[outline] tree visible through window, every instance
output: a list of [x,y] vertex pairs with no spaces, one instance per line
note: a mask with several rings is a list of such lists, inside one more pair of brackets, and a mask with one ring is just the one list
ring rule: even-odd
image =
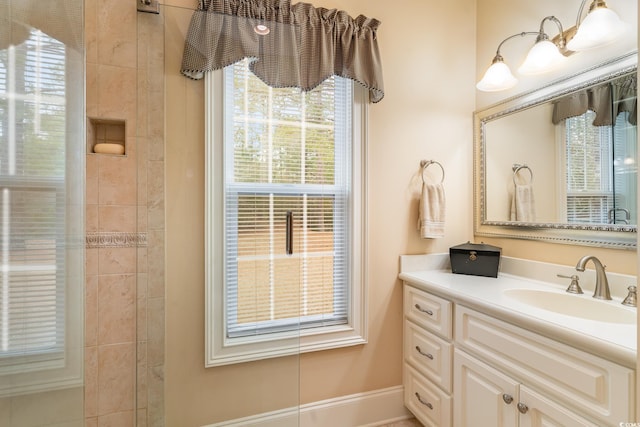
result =
[[[351,83],[339,78],[330,78],[313,91],[305,93],[297,89],[276,89],[268,87],[248,71],[247,62],[242,62],[226,69],[225,144],[228,153],[226,159],[226,241],[228,246],[226,272],[228,316],[228,336],[234,336],[297,329],[300,324],[307,326],[347,322],[348,225],[349,219],[348,205],[351,144],[348,135],[351,104]],[[286,253],[287,232],[292,243],[290,253]],[[287,231],[287,214],[292,218],[292,227]]]

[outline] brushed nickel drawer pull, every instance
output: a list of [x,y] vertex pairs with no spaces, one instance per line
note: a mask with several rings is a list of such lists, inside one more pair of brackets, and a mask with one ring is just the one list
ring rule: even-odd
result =
[[424,353],[419,346],[416,346],[415,348],[419,354],[420,354],[432,360],[434,359],[433,355],[428,353]]
[[505,393],[502,397],[503,397],[504,402],[507,404],[511,404],[513,401],[513,397],[510,395]]
[[422,398],[418,392],[415,392],[415,395],[420,403],[426,406],[430,409],[433,410],[433,405],[430,403],[422,399]]
[[415,307],[417,310],[427,314],[431,316],[433,316],[433,311],[426,309],[421,308],[421,306],[420,305],[416,303],[415,306]]

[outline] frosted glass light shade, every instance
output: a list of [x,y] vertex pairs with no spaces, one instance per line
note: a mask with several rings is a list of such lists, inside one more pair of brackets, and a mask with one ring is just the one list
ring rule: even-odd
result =
[[608,8],[603,7],[599,7],[588,14],[580,25],[576,34],[567,44],[567,49],[573,51],[580,51],[590,49],[608,44],[613,42],[627,29],[627,24],[620,20],[617,14]]
[[555,69],[561,66],[567,59],[559,51],[556,45],[552,42],[548,40],[541,40],[535,44],[529,51],[525,60],[518,70],[521,74],[530,75],[544,73]]
[[476,86],[479,91],[492,92],[504,90],[511,88],[517,84],[517,79],[512,74],[508,66],[503,61],[499,61],[493,63],[487,70],[480,82],[478,82]]

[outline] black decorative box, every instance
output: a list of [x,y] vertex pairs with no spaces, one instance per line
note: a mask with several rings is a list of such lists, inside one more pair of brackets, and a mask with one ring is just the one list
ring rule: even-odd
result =
[[497,277],[498,273],[501,254],[501,248],[482,243],[478,244],[468,242],[449,248],[452,273],[480,276],[493,277]]

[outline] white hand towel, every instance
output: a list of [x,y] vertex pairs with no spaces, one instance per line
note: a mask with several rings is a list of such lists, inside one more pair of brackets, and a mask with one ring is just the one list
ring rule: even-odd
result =
[[533,188],[531,184],[517,184],[513,190],[511,200],[510,219],[511,221],[530,222],[535,222],[535,206]]
[[433,184],[423,183],[420,203],[419,208],[419,216],[418,227],[422,238],[440,238],[444,237],[445,214],[445,196],[443,184]]

